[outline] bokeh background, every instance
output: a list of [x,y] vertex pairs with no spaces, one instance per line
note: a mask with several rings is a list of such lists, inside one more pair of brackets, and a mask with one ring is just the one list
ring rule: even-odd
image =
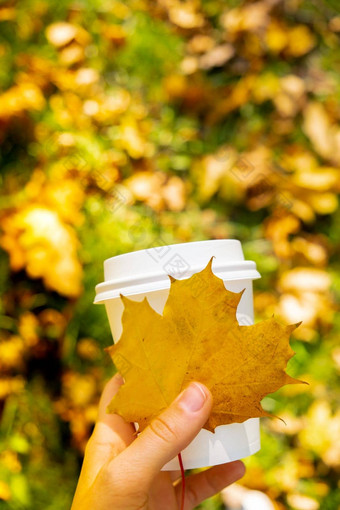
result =
[[[222,496],[229,509],[266,510],[338,510],[340,503],[340,392],[339,298],[340,216],[337,200],[340,188],[340,10],[337,0],[127,0],[12,0],[0,2],[0,109],[1,175],[0,218],[0,282],[2,298],[0,308],[0,509],[62,510],[70,507],[84,449],[96,416],[96,406],[105,381],[115,370],[103,348],[113,343],[103,306],[93,306],[94,286],[103,279],[103,260],[109,256],[164,244],[207,239],[236,238],[242,241],[246,257],[256,261],[263,278],[255,282],[255,305],[257,321],[275,314],[284,324],[304,320],[291,343],[297,355],[289,364],[290,374],[308,381],[309,385],[290,386],[265,399],[263,406],[286,421],[262,419],[262,451],[247,460],[247,476]],[[202,505],[201,509],[224,509],[221,494]]]

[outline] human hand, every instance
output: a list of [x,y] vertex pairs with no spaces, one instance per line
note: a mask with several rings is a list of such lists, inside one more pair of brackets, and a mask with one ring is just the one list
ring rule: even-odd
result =
[[[162,467],[186,447],[194,438],[207,420],[212,406],[212,398],[208,389],[200,383],[191,383],[175,400],[167,409],[163,412],[137,437],[133,425],[127,423],[119,416],[105,413],[107,406],[123,382],[120,376],[116,375],[106,385],[100,402],[98,421],[86,448],[82,470],[71,510],[179,510],[181,496],[181,486],[178,482],[181,473],[161,471]],[[213,467],[201,472],[186,477],[186,485],[184,510],[191,510],[202,501],[218,492],[243,476],[245,468],[241,460]]]

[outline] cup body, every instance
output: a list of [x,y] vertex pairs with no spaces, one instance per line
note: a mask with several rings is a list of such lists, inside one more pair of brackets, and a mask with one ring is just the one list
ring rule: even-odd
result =
[[[223,279],[225,287],[232,292],[239,292],[245,289],[237,309],[237,319],[240,325],[253,325],[253,303],[252,280],[260,277],[254,262],[244,260],[241,244],[235,240],[215,240],[163,246],[142,250],[111,258],[104,262],[104,282],[96,286],[96,294],[95,303],[104,303],[107,313],[114,341],[118,341],[122,332],[122,325],[121,321],[124,307],[119,295],[121,293],[133,300],[142,301],[146,296],[150,305],[156,312],[161,314],[169,294],[170,284],[169,274],[178,279],[187,278],[204,268],[213,255],[212,271],[215,275]],[[259,418],[253,418],[241,423],[218,426],[213,433],[203,429],[182,453],[184,469],[190,469],[215,465],[243,458],[252,454],[260,449]],[[164,465],[163,470],[176,470],[180,468],[177,457]]]

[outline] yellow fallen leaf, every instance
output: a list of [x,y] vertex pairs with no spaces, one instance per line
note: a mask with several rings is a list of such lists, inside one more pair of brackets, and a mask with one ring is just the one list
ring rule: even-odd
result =
[[73,66],[71,65],[82,63],[85,57],[85,55],[84,48],[80,45],[77,43],[72,43],[72,44],[64,48],[60,53],[60,61],[67,66]]
[[0,481],[0,500],[7,501],[11,498],[11,491],[9,485],[5,482],[1,480]]
[[77,348],[77,354],[83,359],[92,361],[97,360],[100,356],[100,349],[97,343],[91,338],[81,338],[77,343],[76,350]]
[[25,348],[23,340],[17,335],[13,335],[5,340],[1,340],[0,345],[0,369],[3,370],[21,367],[23,364],[23,357],[25,353]]
[[331,280],[329,274],[325,271],[320,269],[308,267],[297,267],[285,273],[284,273],[279,282],[280,287],[284,293],[289,291],[298,292],[317,292],[324,293],[328,291],[331,284]]
[[38,343],[39,339],[38,331],[39,325],[39,321],[34,313],[26,311],[20,315],[19,320],[18,328],[20,336],[23,340],[25,344],[28,348],[34,347]]
[[260,401],[266,395],[275,391],[284,385],[301,382],[284,373],[287,362],[294,354],[289,345],[289,338],[296,325],[282,326],[273,318],[252,326],[239,326],[236,317],[236,310],[243,293],[234,293],[226,290],[223,281],[211,272],[212,259],[203,270],[184,280],[171,279],[170,293],[162,315],[156,313],[145,298],[142,302],[135,302],[121,295],[124,306],[122,321],[123,332],[119,342],[108,349],[114,363],[125,379],[125,383],[109,405],[108,412],[120,414],[125,420],[138,422],[141,430],[184,389],[190,381],[201,381],[211,390],[214,401],[212,412],[204,428],[213,430],[219,425],[244,421],[252,417],[268,416],[261,406]]
[[229,60],[234,56],[235,50],[232,45],[228,44],[223,44],[218,46],[217,46],[212,49],[200,57],[199,62],[199,67],[202,69],[209,69],[215,67],[221,67]]
[[37,110],[38,111],[42,110],[45,105],[45,99],[39,87],[32,83],[23,83],[9,89],[0,95],[0,118],[8,118],[14,115],[18,115],[25,111]]
[[126,179],[124,183],[131,192],[136,200],[142,201],[146,203],[151,207],[156,210],[162,209],[163,203],[161,192],[162,185],[164,184],[165,178],[164,174],[151,172],[151,171],[137,172],[130,178]]
[[214,47],[215,43],[214,39],[210,36],[201,34],[197,34],[192,37],[187,44],[187,49],[192,53],[205,53],[212,49]]
[[186,202],[186,191],[185,186],[183,181],[180,177],[176,176],[171,176],[168,180],[165,186],[163,186],[162,193],[163,198],[167,208],[173,211],[178,211],[182,210],[185,206]]
[[286,46],[288,42],[288,38],[287,27],[281,23],[277,20],[272,20],[269,25],[267,29],[265,40],[266,44],[268,48],[271,52],[276,54],[281,52]]
[[317,153],[327,159],[332,158],[336,149],[335,135],[335,131],[327,112],[322,104],[316,102],[312,102],[307,105],[304,114],[304,120],[303,129],[311,141]]
[[[1,7],[0,10],[0,21],[5,21],[14,20],[16,16],[16,9],[13,7]],[[1,496],[0,498],[1,500]]]
[[48,26],[46,30],[46,36],[49,42],[53,45],[58,49],[64,47],[70,43],[75,40],[81,45],[87,45],[91,39],[90,34],[83,28],[81,26],[62,21],[54,23]]
[[19,393],[24,390],[26,382],[22,376],[17,376],[13,377],[1,377],[0,380],[0,400],[4,400],[8,395]]
[[280,91],[273,98],[274,103],[280,115],[285,116],[295,116],[300,109],[304,106],[305,100],[305,85],[302,79],[295,75],[291,74],[291,75],[286,76],[280,80]]
[[339,188],[340,174],[339,170],[337,168],[325,167],[321,167],[316,170],[312,171],[303,170],[295,174],[293,178],[294,183],[300,187],[320,192],[325,191],[333,190],[335,188]]
[[25,268],[30,278],[42,278],[47,287],[54,290],[65,296],[72,297],[78,297],[82,290],[82,267],[78,259],[77,250],[79,242],[75,232],[71,226],[64,223],[57,212],[45,206],[33,205],[29,204],[5,217],[2,224],[3,232],[0,242],[2,247],[10,254],[10,266],[15,272]]
[[303,256],[306,260],[314,265],[318,265],[325,266],[328,260],[328,254],[326,246],[326,241],[325,243],[321,236],[320,239],[317,235],[314,239],[305,239],[301,237],[297,237],[292,240],[291,245],[294,252]]
[[102,31],[103,37],[107,39],[115,46],[119,47],[124,44],[127,36],[126,30],[120,25],[112,24],[114,25],[110,25],[103,27]]
[[320,506],[317,500],[308,496],[303,495],[303,494],[294,493],[288,495],[287,499],[290,505],[297,510],[318,510]]
[[145,155],[146,147],[146,141],[143,136],[141,132],[137,123],[131,118],[124,121],[121,126],[120,131],[119,143],[122,148],[126,150],[130,157],[134,159],[139,159]]
[[272,240],[274,250],[277,255],[282,258],[289,258],[292,254],[292,248],[290,240],[291,235],[297,233],[300,228],[300,221],[293,214],[285,213],[268,218],[265,224],[265,229],[266,237]]
[[95,379],[92,374],[79,374],[71,371],[64,374],[62,383],[63,391],[63,395],[67,397],[70,402],[75,406],[84,407],[88,405],[92,400],[96,393],[96,383]]
[[256,75],[250,74],[242,78],[228,90],[227,90],[223,99],[219,98],[215,105],[208,116],[207,121],[208,124],[212,124],[216,123],[226,115],[248,102],[251,96],[254,84],[256,81]]
[[337,210],[338,206],[338,198],[336,194],[328,192],[330,193],[308,193],[308,200],[310,204],[316,213],[321,214],[326,214],[324,215],[333,214]]
[[261,103],[265,101],[270,100],[276,97],[280,90],[280,81],[277,75],[272,72],[267,71],[262,74],[258,75],[254,84],[252,91],[252,95],[256,103]]
[[72,41],[75,37],[77,32],[77,28],[76,26],[66,22],[58,22],[52,24],[47,27],[46,32],[46,36],[49,42],[58,48],[64,46]]
[[299,438],[302,446],[320,455],[324,462],[329,466],[340,467],[340,445],[338,440],[340,432],[340,410],[333,413],[331,406],[327,400],[318,400],[313,403],[308,412],[306,419],[306,424],[299,434]]
[[[0,464],[4,467],[9,471],[13,473],[17,473],[21,471],[22,470],[22,466],[18,457],[18,455],[16,452],[9,450],[3,450],[0,455]],[[0,498],[1,500],[1,495]]]
[[226,10],[222,15],[220,20],[222,25],[229,34],[237,33],[241,31],[247,31],[251,32],[264,30],[268,24],[270,19],[268,13],[270,9],[269,5],[263,2],[257,2],[253,4]]
[[315,37],[306,25],[298,25],[291,28],[288,33],[288,44],[286,50],[287,54],[295,57],[299,57],[304,55],[310,51],[315,45],[316,41]]
[[184,3],[182,2],[176,2],[169,10],[169,17],[171,21],[179,27],[187,29],[198,28],[204,25],[204,18],[201,13],[197,12],[194,5],[189,2]]

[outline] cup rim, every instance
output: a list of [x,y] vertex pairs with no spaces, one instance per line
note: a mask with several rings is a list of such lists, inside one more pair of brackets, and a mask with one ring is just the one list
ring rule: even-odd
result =
[[102,303],[108,300],[117,298],[122,294],[128,296],[162,290],[170,289],[170,279],[161,262],[150,260],[150,250],[155,250],[153,255],[158,254],[157,250],[171,250],[175,254],[189,258],[193,261],[181,276],[174,276],[178,279],[188,278],[193,274],[202,270],[213,256],[212,268],[215,275],[224,280],[253,280],[261,277],[256,268],[255,261],[244,260],[243,250],[240,241],[233,239],[220,239],[218,240],[195,241],[188,243],[179,243],[143,249],[112,257],[104,261],[104,281],[95,286],[96,296],[93,303]]

